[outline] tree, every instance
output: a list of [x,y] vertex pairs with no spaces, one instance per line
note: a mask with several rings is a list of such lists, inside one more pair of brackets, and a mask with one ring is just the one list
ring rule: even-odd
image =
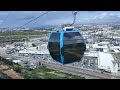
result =
[[35,47],[37,46],[33,43],[32,46]]
[[21,66],[17,66],[15,65],[13,69],[17,72],[20,73],[22,72],[22,67]]

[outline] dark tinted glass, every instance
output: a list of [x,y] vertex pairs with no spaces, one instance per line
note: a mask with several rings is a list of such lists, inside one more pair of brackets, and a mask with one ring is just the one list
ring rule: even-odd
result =
[[60,61],[60,33],[52,33],[49,40],[49,48],[50,54],[54,60],[59,61]]
[[64,61],[65,63],[69,63],[73,61],[81,60],[82,57],[84,53],[85,49],[85,45],[82,39],[82,37],[79,32],[68,32],[70,33],[65,33],[64,36],[64,44],[63,48],[64,54],[63,52],[64,56]]
[[69,33],[64,33],[64,40],[73,40],[78,39],[82,39],[82,37],[81,37],[79,32],[71,32]]

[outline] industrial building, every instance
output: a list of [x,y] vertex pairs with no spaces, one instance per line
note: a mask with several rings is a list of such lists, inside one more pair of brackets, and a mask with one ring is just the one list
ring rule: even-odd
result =
[[98,62],[98,68],[101,69],[114,73],[117,73],[118,71],[118,65],[115,61],[111,54],[110,53],[98,52],[99,53]]

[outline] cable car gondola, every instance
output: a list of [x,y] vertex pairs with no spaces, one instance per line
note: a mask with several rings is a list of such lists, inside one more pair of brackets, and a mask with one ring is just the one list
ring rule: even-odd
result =
[[81,32],[73,27],[64,27],[63,30],[60,30],[54,31],[50,34],[48,44],[48,49],[50,54],[53,59],[63,64],[71,63],[76,61],[80,61],[83,56],[86,49],[86,42]]

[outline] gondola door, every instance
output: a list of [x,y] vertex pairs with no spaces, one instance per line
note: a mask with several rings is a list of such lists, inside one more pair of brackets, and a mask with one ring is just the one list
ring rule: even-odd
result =
[[60,54],[60,33],[58,32],[53,32],[50,36],[48,46],[49,44],[49,50],[50,54],[54,60],[55,60],[59,62],[61,61]]

